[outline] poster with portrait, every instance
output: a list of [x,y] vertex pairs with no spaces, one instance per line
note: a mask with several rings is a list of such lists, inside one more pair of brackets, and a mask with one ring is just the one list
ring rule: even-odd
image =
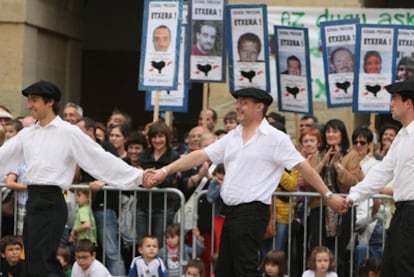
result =
[[270,92],[270,81],[269,58],[269,48],[267,24],[267,9],[266,5],[226,5],[226,24],[228,36],[227,45],[229,52],[229,76],[230,92],[247,87],[256,87],[268,92]]
[[395,35],[397,31],[396,27],[392,25],[365,24],[363,25],[357,25],[357,37],[355,61],[355,77],[353,97],[353,112],[365,112],[390,113],[390,103],[391,95],[386,91],[384,87],[392,82],[393,74],[395,70],[395,54],[397,50]]
[[[186,66],[188,58],[188,55],[185,55],[187,46],[186,39],[187,30],[188,26],[186,21],[187,9],[186,10],[187,5],[184,3],[183,10],[183,19],[181,27],[180,52],[179,58],[178,79],[178,85],[176,90],[162,90],[160,94],[158,102],[159,110],[163,111],[182,112],[188,112],[188,83],[185,79],[187,75],[188,71]],[[149,111],[154,110],[154,106],[156,105],[156,91],[147,91],[146,96],[146,102],[145,109]]]
[[397,45],[396,64],[396,68],[393,78],[394,82],[404,81],[410,79],[414,79],[414,26],[402,25],[397,27]]
[[307,28],[278,26],[274,26],[274,42],[276,57],[276,75],[278,91],[278,105],[280,111],[302,113],[309,114],[313,113],[310,64],[308,32]]
[[139,77],[139,90],[173,90],[177,89],[179,52],[181,25],[182,0],[167,1],[151,0],[145,0],[144,7],[140,64]]
[[224,4],[225,0],[194,0],[190,2],[189,9],[190,38],[188,43],[190,43],[189,74],[190,81],[201,82],[225,82],[225,39],[223,19],[224,13]]
[[354,61],[356,37],[356,27],[359,21],[358,17],[357,19],[330,21],[325,21],[320,23],[321,35],[321,41],[324,67],[326,84],[327,102],[328,108],[352,106],[353,89],[354,81]]

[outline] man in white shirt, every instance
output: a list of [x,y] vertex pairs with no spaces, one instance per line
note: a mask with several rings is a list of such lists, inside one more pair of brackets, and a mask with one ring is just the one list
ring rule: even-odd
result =
[[414,175],[414,80],[406,81],[392,84],[385,87],[392,96],[390,107],[393,118],[401,123],[402,127],[398,133],[384,159],[370,170],[363,181],[352,187],[346,201],[349,206],[368,198],[379,191],[393,179],[393,196],[396,203],[396,210],[389,227],[384,249],[381,276],[412,276],[414,269],[414,240],[411,239],[414,235],[414,184],[413,186]]
[[24,176],[23,183],[27,185],[29,198],[26,205],[27,213],[25,217],[23,234],[25,247],[27,276],[65,276],[61,266],[56,257],[59,242],[65,226],[67,215],[67,207],[61,190],[68,190],[74,177],[76,164],[96,178],[110,185],[114,185],[122,189],[131,189],[142,183],[142,170],[130,166],[106,151],[86,135],[76,126],[62,120],[58,115],[61,92],[54,84],[46,81],[39,81],[26,88],[21,92],[29,99],[27,106],[37,123],[32,127],[25,128],[6,144],[0,148],[0,179],[19,165],[24,163],[28,166]]
[[159,170],[149,172],[144,177],[144,186],[150,188],[163,181],[168,174],[188,169],[210,160],[215,164],[224,163],[226,172],[221,191],[221,196],[224,202],[226,219],[222,231],[220,247],[220,253],[215,277],[244,276],[248,277],[261,276],[258,270],[259,264],[258,254],[269,219],[269,208],[272,194],[275,190],[285,169],[297,168],[308,182],[314,186],[317,191],[324,195],[327,203],[330,207],[339,212],[345,212],[345,201],[342,197],[332,194],[317,173],[295,148],[288,136],[270,125],[265,118],[268,106],[272,103],[273,99],[267,92],[254,88],[245,88],[232,93],[237,100],[236,104],[237,120],[240,124],[236,129],[214,143],[203,149],[197,150]]

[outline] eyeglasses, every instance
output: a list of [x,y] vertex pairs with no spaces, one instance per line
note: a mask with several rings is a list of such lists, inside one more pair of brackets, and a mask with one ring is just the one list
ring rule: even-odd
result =
[[90,256],[75,256],[76,260],[86,260],[90,258]]
[[353,143],[353,145],[361,144],[359,145],[363,146],[367,144],[367,141],[359,140],[354,140]]

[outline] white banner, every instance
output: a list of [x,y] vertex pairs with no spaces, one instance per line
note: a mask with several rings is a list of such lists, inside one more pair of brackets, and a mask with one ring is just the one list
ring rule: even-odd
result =
[[[310,49],[309,51],[311,63],[312,79],[312,88],[314,101],[326,101],[326,92],[324,72],[320,38],[320,22],[325,21],[341,20],[348,19],[359,18],[361,24],[386,24],[409,25],[414,25],[414,9],[380,9],[358,8],[323,8],[301,7],[284,7],[268,6],[267,10],[268,14],[268,31],[273,30],[273,25],[281,25],[297,27],[304,27],[308,28]],[[271,86],[272,95],[276,100],[277,96],[276,73],[271,72]],[[271,62],[270,67],[271,71],[276,71],[274,55],[271,55]],[[384,67],[391,67],[391,64],[385,65],[384,63]]]

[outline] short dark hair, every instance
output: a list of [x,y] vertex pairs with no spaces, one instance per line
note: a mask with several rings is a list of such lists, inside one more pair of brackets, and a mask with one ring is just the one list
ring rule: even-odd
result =
[[355,129],[352,134],[352,139],[353,141],[357,139],[359,136],[363,137],[367,139],[368,144],[372,142],[373,140],[373,133],[368,127],[364,126],[363,126]]
[[22,240],[18,237],[13,235],[7,235],[3,237],[0,242],[0,249],[1,253],[5,253],[6,247],[10,245],[19,245],[23,250],[23,244]]
[[257,53],[260,53],[261,49],[261,43],[260,39],[256,34],[252,33],[245,33],[241,35],[238,40],[238,43],[237,48],[239,52],[241,47],[243,43],[243,42],[247,41],[255,43],[258,47],[257,48]]
[[74,252],[78,252],[83,251],[88,252],[92,254],[96,252],[96,247],[92,241],[88,239],[81,239],[75,244],[74,251]]
[[313,120],[315,123],[318,122],[318,118],[316,116],[309,114],[305,114],[307,115],[303,115],[300,119],[300,121],[309,119],[313,119]]
[[136,131],[134,132],[133,132],[129,135],[125,144],[125,150],[127,150],[129,146],[134,144],[138,144],[143,146],[143,150],[147,148],[147,141],[145,135],[140,132]]
[[12,119],[8,121],[5,124],[5,126],[13,126],[16,130],[18,132],[22,129],[23,129],[22,123],[18,120],[16,119]]

